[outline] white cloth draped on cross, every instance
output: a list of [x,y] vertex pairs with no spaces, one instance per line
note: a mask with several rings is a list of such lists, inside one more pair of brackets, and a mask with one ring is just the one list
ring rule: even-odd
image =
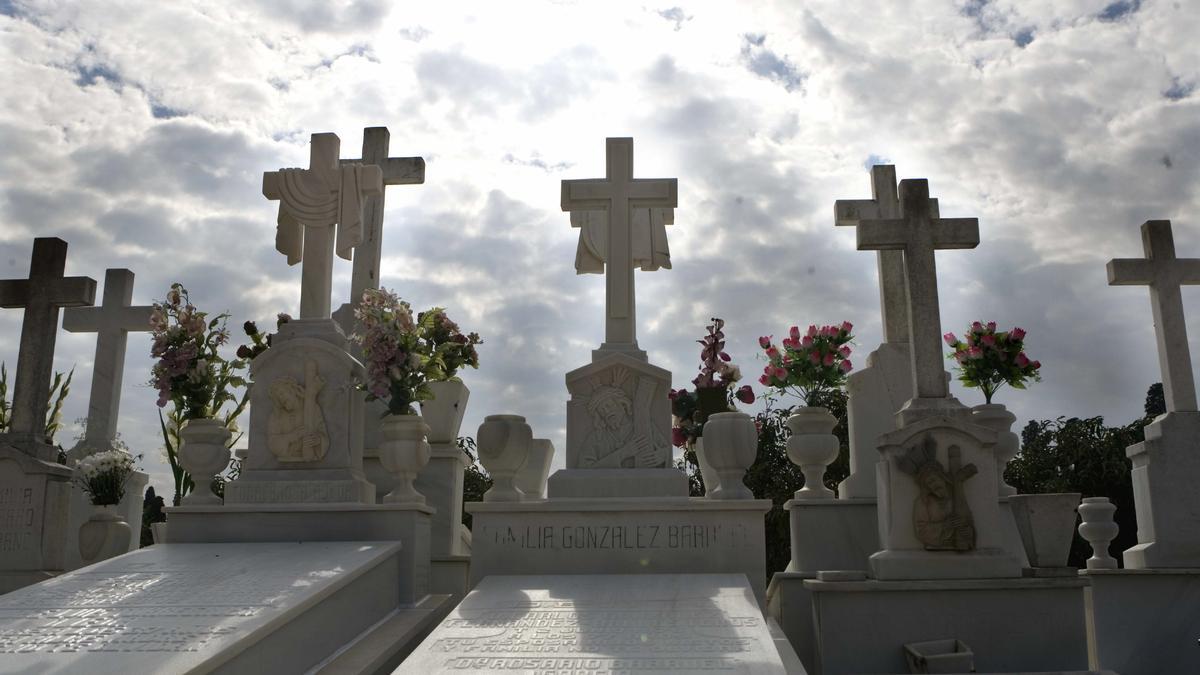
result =
[[[302,277],[301,318],[326,318],[330,316],[330,296],[333,252],[345,259],[352,259],[354,250],[363,240],[363,207],[366,196],[381,195],[383,187],[382,172],[379,166],[339,163],[340,139],[333,133],[312,134],[309,169],[284,169],[264,174],[263,193],[267,198],[280,201],[276,242],[277,250],[287,256],[288,265],[304,262]],[[336,244],[333,229],[336,225]]]
[[[672,268],[666,230],[666,225],[674,224],[674,210],[669,208],[632,208],[631,222],[632,230],[632,254],[634,267],[643,271],[654,271]],[[607,257],[608,239],[608,219],[605,211],[577,211],[570,214],[571,225],[581,229],[577,250],[575,266],[577,274],[604,274]]]

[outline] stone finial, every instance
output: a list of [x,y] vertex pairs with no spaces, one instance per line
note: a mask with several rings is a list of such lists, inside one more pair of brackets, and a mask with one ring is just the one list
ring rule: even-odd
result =
[[1087,569],[1117,569],[1117,560],[1109,554],[1109,546],[1119,532],[1119,527],[1113,518],[1116,508],[1107,497],[1090,497],[1083,499],[1077,509],[1081,517],[1081,523],[1078,527],[1078,532],[1092,546],[1093,554],[1086,562]]

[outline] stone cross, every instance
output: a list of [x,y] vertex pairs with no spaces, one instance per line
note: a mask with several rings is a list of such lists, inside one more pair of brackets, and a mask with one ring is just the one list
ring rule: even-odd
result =
[[561,186],[561,209],[566,212],[594,210],[608,211],[608,229],[606,265],[606,324],[605,347],[637,350],[631,210],[637,208],[676,208],[677,200],[677,179],[633,179],[633,138],[607,138],[606,143],[606,175],[604,179],[563,180]]
[[903,252],[904,270],[908,300],[909,329],[916,399],[938,399],[948,397],[949,392],[943,369],[940,315],[935,258],[935,250],[973,248],[979,244],[978,220],[974,218],[938,218],[932,209],[928,193],[928,182],[924,179],[908,179],[900,182],[899,191],[900,218],[860,220],[857,229],[857,249],[862,250],[898,250]]
[[312,134],[309,169],[284,169],[263,174],[263,193],[268,199],[280,201],[276,242],[276,249],[287,256],[289,266],[303,261],[300,319],[321,319],[330,317],[330,299],[336,226],[336,253],[346,260],[352,259],[352,252],[362,241],[363,197],[382,194],[382,170],[377,165],[339,164],[340,140],[335,133]]
[[1107,264],[1108,284],[1113,285],[1145,285],[1149,286],[1167,412],[1197,412],[1197,400],[1183,310],[1181,285],[1200,285],[1200,259],[1180,259],[1176,257],[1170,220],[1155,220],[1145,222],[1141,227],[1145,259],[1112,259]]
[[360,160],[340,160],[342,167],[356,163],[379,166],[382,172],[382,182],[384,189],[376,196],[367,197],[363,211],[364,228],[363,241],[354,254],[350,304],[355,307],[359,304],[364,290],[378,288],[380,281],[379,269],[381,261],[382,234],[386,186],[392,185],[423,184],[425,179],[425,160],[421,157],[388,157],[390,134],[386,127],[364,128],[362,155]]
[[[884,343],[907,343],[909,339],[908,301],[904,273],[904,253],[899,250],[878,250],[877,261],[880,292],[883,339]],[[840,226],[856,226],[863,221],[898,219],[902,217],[897,189],[895,165],[874,165],[871,172],[873,197],[869,200],[836,200],[835,205],[835,225]],[[937,199],[930,199],[930,213],[932,218],[939,218]]]
[[0,281],[0,307],[9,308],[24,307],[24,314],[14,388],[10,433],[22,438],[43,442],[60,308],[91,305],[95,299],[96,281],[87,277],[64,277],[67,243],[59,238],[35,238],[29,276],[25,279]]
[[108,269],[105,276],[103,304],[99,306],[67,308],[63,315],[63,328],[70,332],[91,332],[97,335],[84,444],[91,448],[108,449],[116,437],[128,332],[146,332],[150,330],[150,318],[154,308],[150,305],[132,306],[131,301],[135,274],[127,269]]

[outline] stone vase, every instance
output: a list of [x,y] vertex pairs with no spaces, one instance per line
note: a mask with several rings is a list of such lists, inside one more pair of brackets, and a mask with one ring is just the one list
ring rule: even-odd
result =
[[477,431],[477,443],[480,461],[493,479],[493,486],[483,496],[483,501],[521,501],[525,496],[515,483],[516,474],[527,462],[532,442],[532,430],[523,417],[518,415],[488,415]]
[[801,500],[833,499],[836,494],[822,483],[826,467],[837,458],[840,448],[840,441],[832,432],[838,420],[824,407],[809,406],[796,408],[785,422],[791,433],[786,448],[789,459],[800,467],[805,478],[804,488],[795,492],[794,497]]
[[178,462],[191,476],[194,484],[191,492],[181,500],[181,505],[202,505],[221,504],[223,500],[212,492],[209,486],[213,477],[219,474],[228,467],[232,455],[228,445],[232,435],[219,419],[212,418],[188,419],[180,429],[180,446],[178,450]]
[[744,476],[757,457],[757,431],[753,417],[741,412],[722,412],[710,416],[704,426],[703,437],[707,439],[705,447],[706,458],[719,477],[717,488],[706,495],[711,499],[753,499],[754,495],[744,483]]
[[1010,507],[1031,567],[1066,567],[1075,528],[1076,508],[1080,503],[1080,493],[1054,493],[1050,494],[1035,494],[1013,495],[1009,498]]
[[1017,490],[1003,481],[1003,477],[1006,466],[1016,455],[1020,448],[1020,437],[1010,429],[1016,420],[1015,415],[1006,409],[1005,405],[992,403],[974,406],[971,410],[972,414],[971,422],[998,432],[997,442],[993,448],[997,463],[998,486],[999,496],[1004,497],[1015,495]]
[[1086,562],[1087,569],[1117,569],[1117,560],[1109,554],[1109,546],[1119,532],[1119,527],[1113,518],[1116,508],[1106,497],[1090,497],[1083,499],[1077,509],[1082,521],[1078,528],[1078,532],[1092,546],[1093,554]]
[[414,488],[413,483],[419,472],[429,463],[431,451],[427,438],[429,427],[421,415],[395,415],[389,414],[382,419],[380,429],[382,438],[379,449],[379,459],[382,466],[397,478],[397,483],[391,491],[381,498],[383,503],[405,503],[424,504],[426,500],[424,496]]
[[91,517],[81,525],[78,533],[80,556],[84,563],[91,564],[128,552],[133,530],[121,517],[118,505],[95,505]]
[[693,449],[696,455],[699,468],[705,488],[705,497],[711,498],[714,493],[719,489],[720,482],[719,475],[708,460],[702,436],[695,439]]
[[420,402],[421,415],[429,428],[428,443],[455,443],[458,437],[470,391],[462,381],[452,380],[453,381],[433,382],[427,383],[434,395],[432,399]]
[[525,463],[517,473],[515,480],[515,486],[524,494],[524,498],[528,500],[538,500],[545,499],[547,482],[554,453],[554,447],[550,439],[532,439],[528,456]]

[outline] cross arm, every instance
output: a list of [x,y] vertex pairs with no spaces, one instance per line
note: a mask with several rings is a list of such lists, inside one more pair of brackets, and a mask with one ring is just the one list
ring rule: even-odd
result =
[[562,211],[591,210],[605,210],[609,208],[612,194],[611,183],[605,179],[576,179],[562,181],[560,206]]
[[1153,260],[1145,259],[1111,259],[1106,266],[1108,281],[1108,285],[1150,285],[1155,279]]
[[630,181],[629,198],[631,205],[642,208],[675,208],[678,204],[678,184],[677,179],[635,179]]
[[878,202],[871,200],[836,200],[834,205],[835,225],[840,226],[856,226],[863,221],[879,220],[881,216]]
[[856,230],[857,250],[897,250],[904,249],[909,242],[908,221],[904,219],[887,219],[885,220],[862,220],[858,222]]
[[[425,160],[421,157],[404,157],[400,158],[389,158],[381,163],[375,164],[381,168],[384,185],[420,184],[425,183]],[[348,160],[344,159],[339,161],[342,166],[356,164],[371,164],[360,160]]]
[[5,308],[13,308],[24,307],[28,302],[30,295],[30,282],[25,279],[17,279],[15,280],[6,280],[0,281],[0,307]]
[[932,220],[933,230],[933,244],[936,249],[969,249],[977,247],[980,241],[978,222],[978,218],[941,218]]
[[63,315],[63,329],[69,332],[99,332],[107,325],[128,332],[150,332],[150,318],[154,310],[153,306],[128,306],[116,308],[99,306],[67,308]]
[[89,306],[94,304],[97,287],[97,281],[88,277],[66,277],[55,280],[52,292],[49,294],[51,303],[60,307],[70,307]]

